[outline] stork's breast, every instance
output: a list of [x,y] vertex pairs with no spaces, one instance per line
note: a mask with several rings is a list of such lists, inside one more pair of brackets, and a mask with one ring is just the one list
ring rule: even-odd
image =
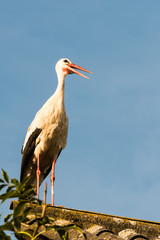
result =
[[58,121],[56,122],[54,122],[50,121],[50,123],[45,125],[45,127],[43,131],[42,130],[40,145],[41,143],[41,150],[44,151],[49,151],[53,149],[58,147],[59,149],[64,148],[65,148],[67,142],[68,128],[68,119],[66,115]]

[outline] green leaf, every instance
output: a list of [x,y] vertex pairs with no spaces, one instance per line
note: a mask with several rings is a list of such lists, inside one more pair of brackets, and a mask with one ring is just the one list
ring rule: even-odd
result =
[[6,182],[9,183],[9,178],[7,172],[2,169],[2,175]]
[[14,228],[11,222],[6,222],[6,223],[0,226],[0,231],[14,231]]
[[17,217],[21,212],[25,206],[28,201],[21,200],[17,205],[14,210],[14,217]]
[[5,222],[7,222],[13,215],[14,214],[9,214],[5,216],[4,221]]
[[8,234],[8,236],[5,236],[4,240],[11,240],[11,238]]
[[0,231],[0,239],[5,239],[3,238],[7,235],[2,231]]
[[8,199],[12,198],[16,198],[21,197],[21,194],[17,193],[17,192],[13,190],[7,193],[5,193],[1,195],[0,196],[1,201],[2,199],[1,204],[7,200]]
[[19,185],[19,181],[15,178],[13,178],[12,180],[11,178],[11,183],[15,184],[16,186]]
[[0,182],[3,182],[4,184],[4,180],[0,178]]
[[4,184],[1,184],[0,186],[0,190],[1,190],[8,185]]
[[15,220],[13,221],[14,223],[14,227],[18,230],[22,229],[21,228],[21,217],[16,217],[12,220]]
[[27,184],[30,179],[29,175],[28,177],[25,177],[21,183],[20,186],[20,190],[21,190],[25,187],[27,187],[25,186],[31,187],[31,185]]
[[5,240],[11,240],[10,236],[5,234],[2,230],[0,233],[0,239]]
[[35,193],[33,189],[32,188],[28,190],[23,193],[29,197],[34,196]]
[[10,185],[7,190],[6,192],[10,192],[15,186],[16,185]]

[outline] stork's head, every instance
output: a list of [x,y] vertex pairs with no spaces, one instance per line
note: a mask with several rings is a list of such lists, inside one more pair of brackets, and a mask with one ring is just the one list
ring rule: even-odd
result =
[[75,73],[83,77],[87,78],[89,77],[87,77],[81,73],[80,73],[76,70],[74,69],[80,69],[78,70],[84,71],[89,73],[93,73],[79,66],[72,63],[69,59],[65,58],[64,58],[60,60],[59,60],[56,65],[55,67],[57,74],[61,72],[64,76],[68,75],[69,74]]

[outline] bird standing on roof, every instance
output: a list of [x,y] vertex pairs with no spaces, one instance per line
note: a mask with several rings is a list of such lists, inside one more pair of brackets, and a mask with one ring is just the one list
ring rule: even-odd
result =
[[22,181],[26,176],[30,176],[29,184],[37,185],[37,198],[39,198],[39,187],[48,174],[52,169],[51,175],[52,197],[52,205],[54,205],[54,183],[55,177],[54,173],[56,161],[60,154],[61,150],[65,148],[67,140],[68,128],[68,118],[66,114],[64,101],[64,97],[65,77],[69,74],[75,73],[83,77],[89,78],[80,73],[75,69],[77,69],[91,73],[91,72],[79,66],[72,63],[69,59],[65,58],[58,61],[55,67],[58,79],[58,84],[57,88],[55,92],[47,101],[37,113],[34,119],[28,129],[24,143],[22,149],[22,155],[21,172],[20,181]]

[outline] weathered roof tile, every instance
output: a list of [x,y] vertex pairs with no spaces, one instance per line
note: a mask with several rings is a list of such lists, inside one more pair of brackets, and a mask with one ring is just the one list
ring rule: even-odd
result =
[[[82,233],[84,234],[87,240],[145,240],[143,239],[152,240],[160,240],[160,223],[143,220],[134,219],[104,214],[78,210],[61,207],[53,207],[49,205],[46,209],[45,214],[49,217],[55,218],[54,225],[62,226],[72,226],[76,225],[81,231],[71,228],[69,231],[69,240],[75,240],[80,239],[78,240],[84,239]],[[39,236],[39,240],[45,239],[46,240],[58,240],[60,239],[57,232],[53,230],[51,230]],[[35,227],[30,221],[30,225],[22,226],[31,230]],[[42,206],[36,208],[37,213],[42,213]]]

